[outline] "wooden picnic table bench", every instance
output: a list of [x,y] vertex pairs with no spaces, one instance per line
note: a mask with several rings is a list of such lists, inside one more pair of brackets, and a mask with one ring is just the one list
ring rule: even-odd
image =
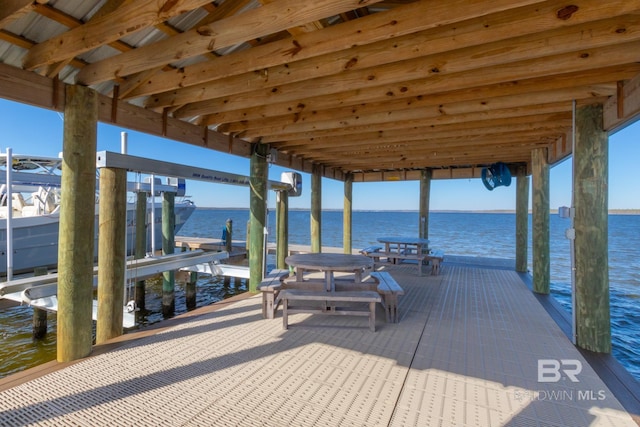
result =
[[433,250],[424,258],[431,263],[431,275],[438,275],[440,271],[441,264],[444,259],[444,252],[441,250]]
[[379,262],[379,258],[380,257],[376,256],[376,253],[381,251],[384,247],[377,245],[373,245],[375,246],[370,246],[362,249],[358,252],[361,254],[373,258],[374,262]]
[[393,236],[389,237],[379,237],[377,240],[385,245],[384,251],[376,252],[375,255],[379,258],[384,257],[396,263],[400,260],[414,260],[417,262],[418,274],[422,276],[422,266],[428,251],[429,240],[422,238],[398,236]]
[[[365,316],[369,316],[369,329],[375,333],[375,317],[376,303],[381,302],[381,295],[374,291],[311,291],[299,289],[285,289],[279,292],[283,305],[283,328],[288,330],[288,314],[293,313],[308,312],[335,315],[344,315]],[[316,307],[299,307],[293,308],[288,305],[293,301],[321,302],[323,305]],[[368,311],[358,310],[351,303],[369,303]],[[349,303],[349,306],[340,307],[339,303]]]
[[404,295],[404,291],[388,272],[372,272],[370,275],[378,281],[377,291],[382,297],[382,304],[385,310],[387,322],[394,323],[398,323],[399,319],[398,310],[398,296]]
[[262,295],[262,312],[263,318],[273,319],[278,306],[280,302],[279,295],[282,285],[282,279],[289,275],[289,270],[285,269],[274,269],[267,275],[259,285],[257,289],[261,291]]

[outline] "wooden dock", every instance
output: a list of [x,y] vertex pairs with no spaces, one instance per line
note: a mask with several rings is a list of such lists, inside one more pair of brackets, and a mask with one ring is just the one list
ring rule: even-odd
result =
[[[154,426],[158,425],[373,426],[637,426],[636,422],[527,287],[521,275],[509,268],[509,261],[498,264],[486,260],[449,257],[439,276],[416,276],[414,264],[403,264],[384,267],[407,292],[399,301],[400,323],[385,323],[383,315],[378,316],[375,332],[370,332],[363,318],[296,314],[289,330],[283,331],[281,313],[272,321],[261,318],[261,295],[245,295],[175,318],[158,328],[124,336],[96,348],[92,357],[65,365],[55,362],[0,380],[0,425],[121,425]],[[579,383],[563,373],[557,381],[540,381],[539,360],[566,363],[567,372],[574,373]],[[580,364],[581,372],[569,370]]]

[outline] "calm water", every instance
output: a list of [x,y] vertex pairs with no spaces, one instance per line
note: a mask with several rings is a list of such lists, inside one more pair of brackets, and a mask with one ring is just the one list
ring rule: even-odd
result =
[[[640,379],[640,266],[637,259],[640,254],[640,215],[611,215],[609,219],[609,257],[613,346],[614,354],[636,378]],[[495,213],[437,213],[430,213],[430,246],[454,255],[513,258],[515,251],[515,215]],[[0,336],[3,342],[0,352],[0,377],[55,358],[55,315],[49,314],[50,333],[47,339],[35,343],[31,338],[31,308],[18,307],[0,312]],[[376,237],[382,234],[401,235],[415,235],[418,222],[418,212],[363,212],[353,212],[353,247],[358,248],[376,244]],[[550,223],[552,263],[551,267],[552,293],[566,309],[570,311],[570,260],[569,243],[563,235],[571,223],[552,214]],[[233,219],[234,239],[245,240],[249,212],[243,209],[197,209],[178,234],[201,237],[220,237],[226,219]],[[206,305],[246,289],[243,281],[236,289],[233,285],[225,287],[220,278],[201,278],[198,283],[198,306]],[[324,211],[322,218],[322,242],[324,246],[342,247],[342,211]],[[308,245],[310,241],[309,212],[293,210],[289,212],[290,243]],[[144,325],[161,321],[161,284],[151,282],[148,286],[147,303],[150,312],[145,316]],[[176,312],[186,312],[182,285],[176,285]],[[269,211],[269,241],[275,241],[275,211]]]

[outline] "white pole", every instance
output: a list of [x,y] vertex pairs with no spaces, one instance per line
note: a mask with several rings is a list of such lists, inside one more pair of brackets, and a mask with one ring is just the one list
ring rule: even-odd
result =
[[155,225],[156,227],[155,220],[155,175],[151,174],[151,221],[150,219],[151,224],[151,256],[155,256]]
[[12,149],[7,147],[6,154],[6,170],[7,204],[6,231],[7,261],[7,282],[11,281],[13,273],[13,249],[12,245],[13,241],[12,216],[13,218],[12,207]]
[[576,276],[575,253],[575,225],[574,221],[575,213],[575,160],[576,138],[576,101],[573,99],[572,116],[572,179],[571,181],[572,185],[570,214],[571,226],[570,230],[567,230],[567,236],[570,241],[571,276],[572,321],[572,341],[574,345],[577,343],[577,332],[576,299]]
[[[123,297],[123,306],[127,304],[129,297],[130,290],[127,282],[126,273],[126,262],[128,250],[129,223],[128,219],[129,211],[128,207],[125,211],[125,236],[124,234],[125,241],[125,263],[124,267],[125,271],[124,278],[124,288],[126,291]],[[127,155],[127,133],[123,131],[121,134],[121,154]]]
[[125,132],[121,132],[121,154],[127,154],[127,133]]

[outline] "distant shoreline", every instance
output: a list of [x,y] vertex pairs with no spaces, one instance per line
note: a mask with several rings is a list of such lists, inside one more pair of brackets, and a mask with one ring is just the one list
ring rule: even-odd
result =
[[[467,213],[490,214],[515,214],[515,210],[431,210],[430,213]],[[640,215],[640,209],[612,209],[607,212],[611,215]],[[418,213],[418,210],[379,210],[363,209],[361,210],[354,210],[354,212],[399,212]],[[198,209],[205,210],[247,210],[250,208],[232,207],[198,207]],[[309,209],[291,208],[292,211],[309,211]],[[328,211],[339,212],[343,209],[323,209],[323,211]],[[551,209],[549,214],[558,214],[558,209]],[[531,215],[531,210],[528,211]]]

